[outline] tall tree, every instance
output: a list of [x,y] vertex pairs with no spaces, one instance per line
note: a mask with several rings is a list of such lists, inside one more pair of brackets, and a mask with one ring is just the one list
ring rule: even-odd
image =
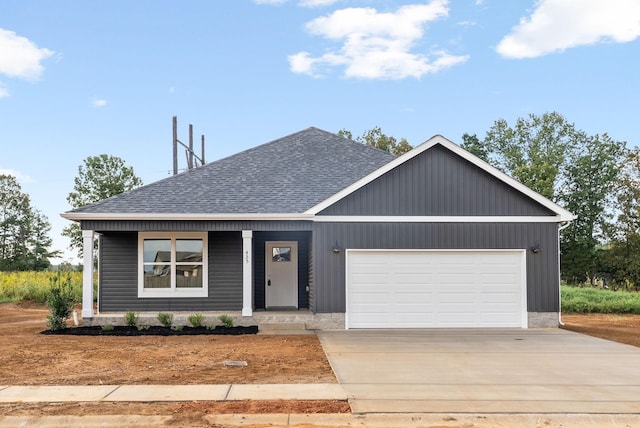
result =
[[0,175],[0,270],[42,270],[50,267],[49,258],[57,256],[57,252],[50,249],[52,241],[48,234],[51,228],[47,218],[38,211],[32,208],[30,198],[22,189],[15,177],[7,175]]
[[570,123],[560,114],[553,112],[539,116],[531,114],[526,118],[518,118],[514,127],[509,126],[504,119],[497,120],[487,133],[483,144],[488,149],[490,162],[506,173],[549,199],[555,200],[555,193],[566,159],[566,154],[572,151],[576,143],[576,133],[574,125]]
[[[87,157],[78,168],[78,174],[74,180],[74,187],[66,199],[73,208],[77,208],[94,203],[133,189],[142,185],[142,180],[136,176],[133,167],[127,166],[124,160],[118,157],[105,154]],[[70,238],[70,248],[78,249],[78,255],[82,256],[83,243],[81,231],[79,225],[74,223],[64,228],[62,235]]]
[[469,152],[473,154],[484,161],[489,162],[489,150],[485,144],[485,142],[479,139],[476,134],[471,135],[466,133],[462,137],[463,142],[460,146]]
[[580,131],[579,142],[574,151],[569,153],[563,183],[559,191],[559,201],[570,211],[578,216],[563,234],[561,242],[561,248],[563,260],[563,276],[571,282],[593,276],[595,272],[598,253],[597,248],[599,244],[605,242],[611,211],[614,202],[615,190],[618,185],[625,153],[625,143],[613,140],[607,134],[590,136]]
[[[395,137],[389,136],[383,133],[380,127],[377,126],[364,132],[362,136],[356,138],[355,141],[373,147],[383,150],[396,155],[400,155],[409,151],[413,148],[404,137],[399,142]],[[353,134],[348,130],[342,129],[336,134],[353,140]]]

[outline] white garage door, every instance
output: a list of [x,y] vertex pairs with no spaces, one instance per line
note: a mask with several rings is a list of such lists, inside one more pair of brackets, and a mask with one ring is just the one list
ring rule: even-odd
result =
[[364,250],[347,250],[346,317],[347,328],[409,328],[526,327],[526,319],[524,251],[451,251],[391,250],[378,251]]

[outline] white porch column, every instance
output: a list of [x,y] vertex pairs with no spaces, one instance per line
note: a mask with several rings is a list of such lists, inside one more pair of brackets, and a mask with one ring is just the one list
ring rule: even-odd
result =
[[93,230],[82,230],[83,242],[83,282],[82,305],[82,318],[91,318],[94,316],[93,307],[93,276],[94,268],[93,264],[94,232]]
[[242,230],[243,246],[243,301],[242,316],[252,316],[253,297],[252,282],[252,230]]

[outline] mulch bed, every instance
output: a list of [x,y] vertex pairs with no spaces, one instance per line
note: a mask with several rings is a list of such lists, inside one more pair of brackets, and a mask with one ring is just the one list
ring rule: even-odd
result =
[[112,329],[105,329],[101,326],[90,326],[86,327],[71,327],[57,331],[47,330],[39,332],[45,335],[65,335],[88,336],[175,336],[198,335],[237,335],[254,334],[258,333],[258,326],[239,326],[231,327],[217,326],[213,329],[202,327],[192,327],[186,326],[181,329],[177,329],[160,326],[150,326],[138,329],[137,327],[125,326],[113,326]]

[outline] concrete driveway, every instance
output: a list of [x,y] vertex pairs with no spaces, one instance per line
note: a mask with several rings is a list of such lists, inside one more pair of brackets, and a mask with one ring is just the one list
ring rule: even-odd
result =
[[318,335],[338,380],[349,396],[354,413],[395,412],[466,413],[640,413],[640,348],[608,341],[558,329],[502,330],[368,330],[320,331]]

